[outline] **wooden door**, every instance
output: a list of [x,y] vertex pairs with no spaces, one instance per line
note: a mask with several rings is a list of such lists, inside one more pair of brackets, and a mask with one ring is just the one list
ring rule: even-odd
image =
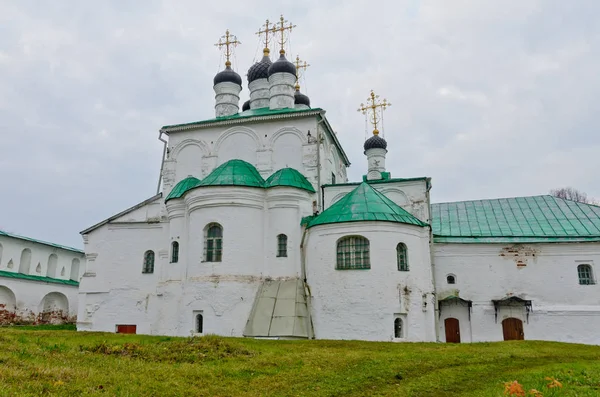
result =
[[130,334],[136,334],[136,325],[117,325],[117,333]]
[[459,320],[455,318],[446,318],[444,322],[445,327],[446,341],[448,343],[461,343],[460,334]]
[[524,340],[523,324],[521,320],[516,318],[508,318],[502,321],[504,340]]

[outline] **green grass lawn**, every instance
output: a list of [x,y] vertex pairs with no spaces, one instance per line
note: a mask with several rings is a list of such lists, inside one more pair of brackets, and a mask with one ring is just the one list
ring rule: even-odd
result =
[[[583,345],[528,341],[453,345],[426,343],[381,343],[350,341],[273,341],[209,336],[201,338],[180,338],[109,334],[14,327],[0,329],[0,396],[31,395],[75,396],[84,395],[127,396],[455,396],[503,396],[505,382],[518,381],[528,391],[534,387],[546,396],[600,396],[600,347]],[[561,388],[548,388],[546,377],[555,378],[563,384]]]

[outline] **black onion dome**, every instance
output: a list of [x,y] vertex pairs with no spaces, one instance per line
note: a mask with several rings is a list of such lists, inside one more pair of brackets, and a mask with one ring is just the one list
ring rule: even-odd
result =
[[242,106],[242,111],[250,110],[250,100],[248,100],[244,102]]
[[386,140],[382,138],[377,135],[373,135],[373,136],[365,141],[364,146],[364,150],[372,149],[374,148],[385,149],[387,148],[387,144]]
[[308,96],[304,94],[303,94],[299,91],[295,91],[294,97],[295,99],[294,103],[297,104],[302,104],[307,106],[310,107],[310,100]]
[[268,78],[268,70],[272,63],[269,57],[265,55],[261,60],[250,67],[247,74],[248,82],[249,83],[258,79]]
[[284,54],[281,54],[279,59],[270,66],[268,70],[268,77],[276,73],[288,73],[296,76],[296,68],[294,64],[286,59]]
[[214,85],[225,82],[231,82],[240,85],[242,84],[242,80],[239,74],[236,73],[230,66],[226,66],[225,70],[222,71],[217,74],[214,78]]

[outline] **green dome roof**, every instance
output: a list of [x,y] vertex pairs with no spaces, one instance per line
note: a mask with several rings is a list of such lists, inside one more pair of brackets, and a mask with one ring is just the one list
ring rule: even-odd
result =
[[211,172],[198,186],[236,186],[259,187],[264,188],[265,182],[255,167],[249,163],[238,159],[233,159],[222,164]]
[[165,202],[171,199],[178,198],[182,197],[187,191],[201,184],[201,180],[192,176],[188,176],[188,177],[184,179],[177,183],[166,198]]
[[277,171],[269,177],[266,181],[265,187],[270,188],[270,187],[283,186],[295,187],[301,189],[306,190],[312,193],[316,193],[312,185],[306,178],[306,177],[296,170],[288,167],[289,168],[284,168]]
[[383,221],[410,224],[418,226],[427,226],[427,224],[421,221],[399,206],[384,195],[371,187],[368,183],[364,182],[309,222],[308,228],[319,225],[336,223],[366,221]]

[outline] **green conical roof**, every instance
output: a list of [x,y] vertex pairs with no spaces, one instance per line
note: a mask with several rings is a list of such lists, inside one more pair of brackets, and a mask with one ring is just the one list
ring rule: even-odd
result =
[[249,163],[238,159],[233,159],[222,164],[211,172],[200,184],[199,187],[210,186],[236,186],[259,187],[264,188],[265,182],[255,167]]
[[383,221],[410,224],[418,226],[427,226],[427,224],[421,221],[396,204],[384,195],[373,188],[365,182],[363,183],[308,223],[309,228],[317,225],[348,222],[369,221]]
[[289,168],[284,168],[277,171],[269,177],[266,181],[265,187],[269,188],[277,186],[288,186],[306,190],[312,193],[316,193],[312,185],[306,178],[306,177],[296,170],[288,167]]
[[184,179],[177,183],[166,198],[165,202],[171,199],[178,198],[182,197],[187,191],[197,186],[201,183],[200,179],[196,178],[192,176],[188,176],[188,177]]

